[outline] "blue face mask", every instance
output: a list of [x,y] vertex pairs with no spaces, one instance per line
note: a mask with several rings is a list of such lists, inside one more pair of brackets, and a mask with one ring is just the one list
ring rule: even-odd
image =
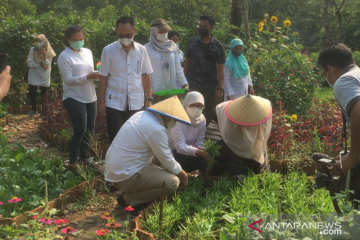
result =
[[179,48],[179,43],[177,43],[176,44]]
[[73,49],[78,50],[79,50],[83,47],[84,43],[84,40],[80,41],[75,41],[70,43],[70,45]]

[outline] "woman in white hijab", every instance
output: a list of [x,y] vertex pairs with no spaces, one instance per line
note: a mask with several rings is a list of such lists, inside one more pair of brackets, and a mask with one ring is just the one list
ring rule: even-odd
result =
[[[246,95],[235,100],[222,103],[216,106],[217,124],[210,123],[205,137],[213,140],[218,145],[222,146],[219,151],[221,156],[215,158],[216,162],[210,175],[221,175],[227,173],[234,175],[247,174],[249,170],[256,174],[270,170],[266,148],[266,144],[270,134],[272,123],[272,108],[269,100],[256,96],[250,95]],[[219,132],[219,134],[214,133]]]
[[40,87],[41,93],[42,98],[50,86],[50,79],[52,58],[56,56],[56,55],[51,46],[47,38],[42,33],[36,36],[36,46],[30,48],[30,50],[27,61],[29,67],[28,78],[29,89],[30,101],[32,106],[32,110],[27,115],[36,115],[36,108],[37,88]]
[[149,58],[153,69],[153,73],[151,75],[151,80],[153,96],[154,97],[153,104],[172,96],[159,97],[155,97],[154,93],[161,91],[168,90],[177,89],[177,78],[181,83],[183,88],[189,89],[181,64],[179,54],[179,49],[177,45],[172,41],[168,39],[168,31],[171,30],[170,26],[162,19],[156,19],[151,23],[150,42],[144,45],[148,53]]
[[175,127],[168,132],[169,146],[173,153],[175,159],[182,167],[186,172],[191,172],[199,169],[203,171],[206,169],[208,157],[203,149],[204,143],[206,127],[206,120],[202,112],[204,108],[204,97],[198,92],[189,92],[184,100],[183,106],[187,113],[191,121],[192,126],[185,125],[180,123],[176,123]]

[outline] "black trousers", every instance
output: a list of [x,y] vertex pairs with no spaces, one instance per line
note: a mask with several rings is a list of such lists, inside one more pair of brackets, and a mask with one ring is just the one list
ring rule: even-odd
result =
[[198,88],[191,88],[192,91],[196,91],[202,94],[204,98],[205,102],[205,107],[204,111],[205,111],[204,115],[206,119],[206,125],[208,125],[211,121],[216,119],[216,113],[215,109],[216,107],[216,103],[215,99],[216,89]]
[[189,156],[177,153],[177,151],[176,150],[172,150],[172,152],[176,161],[181,165],[182,169],[188,173],[192,172],[196,170],[201,170],[199,171],[205,172],[207,167],[208,162],[203,158],[199,157],[191,156]]
[[110,146],[112,142],[116,136],[118,132],[125,122],[134,114],[142,110],[129,110],[128,105],[126,109],[127,110],[123,111],[122,111],[108,107],[106,107],[107,130],[108,132],[109,140],[109,144]]
[[[29,83],[29,95],[32,108],[33,111],[36,112],[36,106],[37,90],[38,86],[30,85]],[[41,93],[41,97],[42,99],[48,89],[50,88],[48,87],[46,87],[40,86]]]

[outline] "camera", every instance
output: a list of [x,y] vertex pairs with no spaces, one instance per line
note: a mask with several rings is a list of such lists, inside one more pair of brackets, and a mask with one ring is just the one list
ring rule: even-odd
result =
[[[346,179],[343,173],[335,167],[335,159],[328,156],[329,155],[319,153],[315,153],[311,156],[316,165],[317,170],[316,177],[316,181],[313,187],[317,189],[323,188],[327,189],[331,193],[339,193],[340,191],[345,189]],[[344,155],[339,155],[342,156]]]

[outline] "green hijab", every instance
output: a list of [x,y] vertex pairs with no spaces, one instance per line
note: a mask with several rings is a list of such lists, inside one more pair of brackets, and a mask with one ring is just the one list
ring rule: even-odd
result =
[[243,44],[242,40],[238,39],[233,39],[231,42],[231,48],[228,54],[225,65],[229,68],[234,79],[237,79],[242,77],[246,77],[249,73],[249,66],[247,61],[244,55],[242,53],[239,57],[235,57],[232,52],[233,48],[238,45],[243,46]]

